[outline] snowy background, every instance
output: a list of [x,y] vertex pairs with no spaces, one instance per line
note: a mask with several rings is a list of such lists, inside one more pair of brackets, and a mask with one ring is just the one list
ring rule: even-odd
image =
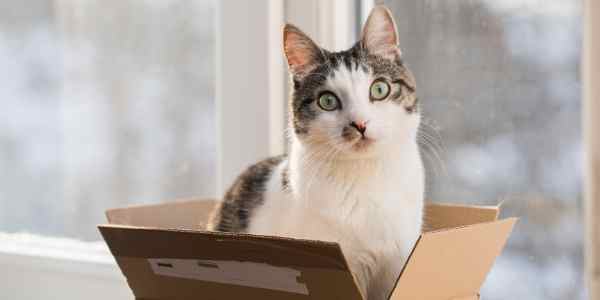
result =
[[216,153],[214,91],[214,1],[70,1],[24,0],[26,1],[0,1],[0,231],[29,231],[44,235],[65,236],[88,240],[100,240],[95,224],[104,222],[104,210],[134,203],[145,203],[190,196],[215,196],[215,159]]
[[[191,196],[215,196],[215,148],[214,57],[214,2],[209,0],[113,1],[25,0],[0,2],[0,232],[22,232],[92,241],[100,240],[95,225],[104,220],[103,211],[110,207]],[[497,262],[482,291],[484,299],[583,299],[582,257],[580,85],[581,5],[580,0],[387,0],[396,17],[405,58],[417,78],[429,135],[435,145],[424,152],[429,168],[428,197],[436,201],[484,204],[504,203],[504,215],[522,217],[506,249]]]

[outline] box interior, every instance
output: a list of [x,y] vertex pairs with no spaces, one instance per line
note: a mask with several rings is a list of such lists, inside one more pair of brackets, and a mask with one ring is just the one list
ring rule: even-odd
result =
[[[210,214],[218,202],[213,199],[190,199],[164,203],[133,206],[122,208],[110,209],[105,213],[110,224],[169,229],[204,230]],[[500,210],[500,206],[478,206],[438,203],[425,205],[424,220],[424,232],[452,228],[493,221],[497,219]]]

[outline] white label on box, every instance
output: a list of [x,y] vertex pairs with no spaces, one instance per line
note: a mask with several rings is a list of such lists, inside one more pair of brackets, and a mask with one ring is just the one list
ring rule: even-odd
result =
[[148,259],[153,272],[157,275],[190,279],[236,285],[261,288],[307,295],[309,294],[307,287],[304,283],[300,283],[297,279],[301,276],[301,272],[295,269],[286,267],[277,267],[262,263],[232,261],[210,260],[186,259],[156,258]]

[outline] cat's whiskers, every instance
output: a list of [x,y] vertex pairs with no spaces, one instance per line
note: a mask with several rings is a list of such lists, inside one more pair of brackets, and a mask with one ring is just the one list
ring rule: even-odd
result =
[[423,120],[417,132],[417,141],[421,149],[421,154],[430,161],[432,169],[435,173],[436,177],[440,175],[447,176],[447,170],[444,161],[441,157],[445,157],[446,151],[443,141],[437,129],[431,125],[425,120]]

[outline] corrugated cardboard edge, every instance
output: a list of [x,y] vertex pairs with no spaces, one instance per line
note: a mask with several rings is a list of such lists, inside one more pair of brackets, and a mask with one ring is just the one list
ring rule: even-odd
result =
[[486,222],[497,220],[500,210],[500,205],[492,206],[482,206],[442,203],[426,203],[424,210],[424,220],[423,231],[426,232],[442,229],[447,229]]

